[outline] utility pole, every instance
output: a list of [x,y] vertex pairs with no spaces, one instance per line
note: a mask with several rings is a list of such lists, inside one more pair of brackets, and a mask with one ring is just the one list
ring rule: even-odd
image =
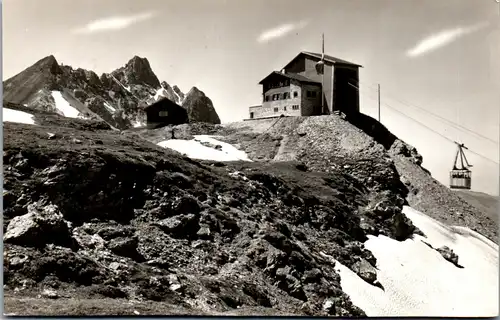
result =
[[322,55],[321,62],[323,63],[322,68],[323,68],[322,73],[322,106],[322,110],[323,114],[325,112],[324,105],[324,75],[325,71],[324,58],[324,33],[322,33]]
[[380,84],[378,84],[378,120],[380,124],[381,120],[380,113],[381,106],[380,91]]
[[321,93],[322,97],[322,109],[323,113],[325,112],[324,103],[324,73],[323,71],[322,78],[322,95]]

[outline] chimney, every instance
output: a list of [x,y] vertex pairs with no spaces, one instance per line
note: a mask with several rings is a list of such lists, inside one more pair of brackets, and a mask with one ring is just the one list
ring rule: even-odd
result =
[[286,72],[284,68],[281,70],[282,75],[283,74],[286,74]]

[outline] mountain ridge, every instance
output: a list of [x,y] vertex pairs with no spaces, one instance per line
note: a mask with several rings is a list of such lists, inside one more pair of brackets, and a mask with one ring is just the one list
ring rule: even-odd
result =
[[189,97],[190,105],[184,105],[189,110],[196,107],[195,115],[201,114],[206,116],[193,118],[189,120],[221,123],[210,99],[204,95],[199,95],[197,89],[191,94],[185,94],[176,86],[171,86],[165,81],[160,81],[153,71],[147,58],[135,55],[122,66],[108,73],[103,73],[99,76],[93,71],[59,64],[54,55],[50,55],[39,60],[29,67],[3,82],[4,88],[4,101],[21,104],[40,110],[54,112],[66,116],[54,97],[54,91],[59,91],[70,107],[77,110],[78,117],[85,119],[99,118],[116,128],[121,130],[145,125],[144,107],[161,99],[166,98],[182,106],[185,99]]

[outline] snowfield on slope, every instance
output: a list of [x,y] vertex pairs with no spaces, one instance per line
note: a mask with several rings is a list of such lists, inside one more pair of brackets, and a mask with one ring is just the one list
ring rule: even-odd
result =
[[7,108],[2,108],[3,110],[2,114],[3,122],[12,122],[28,124],[35,124],[34,117],[32,114],[25,112],[11,109]]
[[51,93],[53,98],[55,102],[55,107],[61,112],[63,116],[73,118],[77,118],[80,113],[77,109],[71,106],[68,102],[62,95],[60,91],[52,91]]
[[[202,160],[221,161],[251,161],[248,156],[244,151],[239,150],[230,144],[219,141],[207,135],[195,135],[193,140],[170,139],[162,141],[157,144],[162,147],[171,149],[184,154],[190,158]],[[215,147],[217,146],[221,146],[217,149]],[[212,146],[203,145],[208,144]]]
[[[404,207],[403,212],[427,237],[417,235],[412,239],[401,242],[382,236],[370,236],[364,246],[373,253],[377,260],[377,277],[384,290],[366,283],[351,270],[336,261],[336,268],[340,275],[342,290],[350,296],[353,303],[365,311],[368,316],[431,316],[454,317],[489,317],[498,315],[499,288],[498,263],[498,246],[478,233],[464,227],[449,227],[409,207]],[[436,250],[429,248],[428,243],[435,249],[445,246],[451,248],[459,257],[458,263],[462,269],[444,259]]]

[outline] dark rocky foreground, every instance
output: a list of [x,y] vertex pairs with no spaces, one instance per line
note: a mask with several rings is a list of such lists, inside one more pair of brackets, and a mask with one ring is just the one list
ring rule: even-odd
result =
[[[47,315],[130,314],[139,309],[140,314],[203,314],[276,315],[280,314],[358,316],[364,315],[341,290],[339,275],[334,270],[333,257],[359,274],[366,281],[376,285],[375,258],[362,244],[368,234],[383,234],[399,240],[409,238],[415,230],[411,223],[401,212],[407,190],[396,175],[387,176],[373,175],[373,180],[383,179],[383,183],[369,189],[356,178],[333,167],[328,173],[311,172],[304,164],[296,162],[268,163],[215,163],[195,161],[156,146],[132,134],[122,134],[96,125],[83,127],[73,120],[66,122],[62,119],[57,126],[48,123],[39,126],[4,123],[4,273],[5,313]],[[388,161],[368,161],[357,165],[357,175],[376,173],[386,170],[397,172]]]

